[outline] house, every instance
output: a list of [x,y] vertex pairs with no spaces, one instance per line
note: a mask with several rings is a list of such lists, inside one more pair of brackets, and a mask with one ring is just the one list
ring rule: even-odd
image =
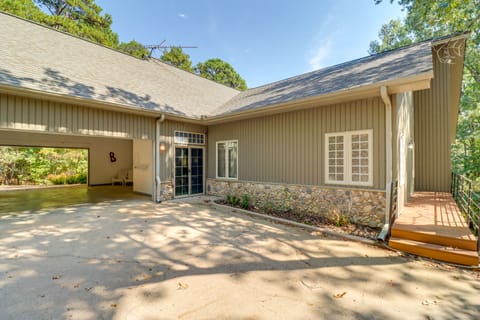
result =
[[344,215],[360,224],[381,227],[386,221],[389,187],[394,179],[399,181],[398,205],[402,207],[414,190],[448,191],[450,187],[450,147],[455,135],[467,34],[455,34],[355,60],[240,92],[152,59],[140,59],[4,13],[0,13],[0,145],[21,145],[87,148],[89,152],[89,185],[108,184],[119,170],[133,168],[134,191],[152,195],[152,201],[158,201],[198,194],[247,196],[260,207],[307,211],[327,216]]

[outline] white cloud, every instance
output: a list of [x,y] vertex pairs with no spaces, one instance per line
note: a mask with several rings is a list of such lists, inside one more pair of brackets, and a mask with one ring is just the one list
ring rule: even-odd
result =
[[317,48],[313,49],[312,52],[311,56],[308,61],[311,71],[319,69],[325,66],[324,64],[326,59],[327,60],[330,56],[332,51],[332,41],[329,39],[324,39]]
[[179,17],[183,19],[185,19],[189,17],[184,13],[179,13],[178,16]]

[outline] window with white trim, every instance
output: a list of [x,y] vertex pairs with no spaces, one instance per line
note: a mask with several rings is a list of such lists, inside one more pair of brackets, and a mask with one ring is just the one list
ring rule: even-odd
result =
[[187,144],[204,145],[205,143],[205,135],[200,133],[196,133],[180,131],[175,131],[174,134],[174,142],[180,144]]
[[218,141],[216,144],[216,170],[216,178],[233,179],[238,179],[238,140],[231,140],[229,141]]
[[372,134],[373,130],[363,130],[361,131],[356,131],[333,133],[325,134],[326,161],[325,168],[325,183],[331,184],[364,185],[369,186],[373,185],[372,147],[373,145]]

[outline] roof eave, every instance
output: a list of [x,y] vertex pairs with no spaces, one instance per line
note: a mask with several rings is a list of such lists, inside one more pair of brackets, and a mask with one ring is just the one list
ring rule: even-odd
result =
[[30,98],[53,101],[55,102],[81,105],[87,107],[95,107],[103,110],[116,111],[152,117],[157,117],[163,112],[159,110],[149,110],[142,108],[132,106],[128,106],[116,103],[85,98],[43,91],[27,88],[8,85],[0,84],[0,93],[9,94]]
[[433,77],[433,69],[410,77],[380,82],[374,84],[358,87],[346,89],[330,93],[284,103],[279,103],[254,109],[207,117],[203,119],[202,124],[210,125],[263,116],[276,114],[296,110],[300,110],[318,106],[328,105],[341,102],[356,100],[380,96],[380,87],[387,86],[389,95],[404,92],[422,90],[430,88],[430,81]]

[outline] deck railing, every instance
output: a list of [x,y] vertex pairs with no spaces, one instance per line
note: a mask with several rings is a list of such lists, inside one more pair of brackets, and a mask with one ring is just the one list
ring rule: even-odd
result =
[[452,173],[451,191],[452,195],[462,212],[465,216],[467,220],[469,226],[477,237],[477,250],[480,250],[479,222],[480,218],[480,192],[476,192],[473,188],[473,184],[471,180],[464,176],[454,173]]

